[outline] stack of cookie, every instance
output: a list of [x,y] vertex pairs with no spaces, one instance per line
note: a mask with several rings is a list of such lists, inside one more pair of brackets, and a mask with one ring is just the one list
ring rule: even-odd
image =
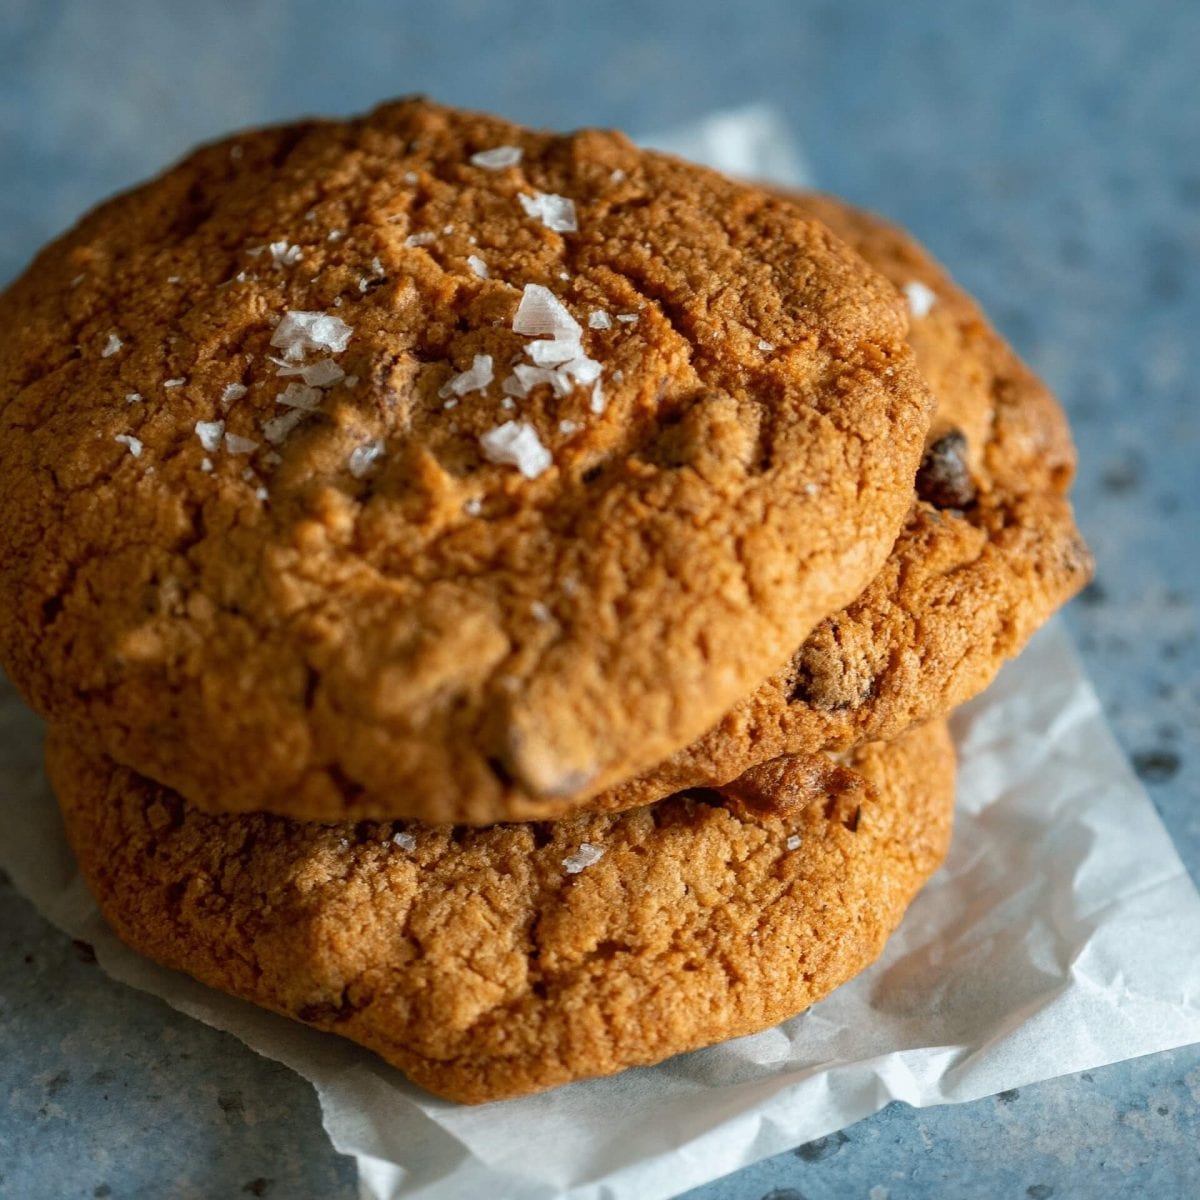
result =
[[510,1096],[639,1064],[765,1027],[803,1010],[873,960],[949,842],[954,766],[945,715],[980,689],[1091,570],[1065,497],[1073,454],[1063,414],[961,290],[902,232],[826,197],[770,194],[594,131],[559,138],[411,99],[347,123],[303,123],[231,137],[101,207],[41,254],[0,301],[0,659],[49,726],[48,765],[82,869],[117,933],[148,955],[258,1004],[370,1046],[433,1092],[468,1102]]

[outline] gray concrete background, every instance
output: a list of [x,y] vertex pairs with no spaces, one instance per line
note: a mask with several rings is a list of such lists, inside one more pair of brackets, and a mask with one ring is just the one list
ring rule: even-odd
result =
[[[417,91],[545,126],[609,125],[659,130],[710,108],[766,99],[786,116],[822,185],[910,225],[970,288],[1066,403],[1081,447],[1078,512],[1100,564],[1097,581],[1066,616],[1115,726],[1194,877],[1200,869],[1200,700],[1200,504],[1200,84],[1200,5],[1194,3],[878,2],[634,3],[330,2],[265,3],[0,0],[0,285],[16,274],[37,247],[104,195],[158,169],[196,142],[237,127],[314,112],[347,113],[394,94]],[[353,1167],[329,1149],[309,1085],[233,1041],[112,982],[0,880],[0,1197],[36,1200],[76,1197],[353,1197]],[[1136,1196],[1195,1197],[1200,1191],[1200,1047],[1037,1085],[970,1105],[916,1111],[897,1105],[847,1130],[692,1193],[692,1200],[782,1200]]]

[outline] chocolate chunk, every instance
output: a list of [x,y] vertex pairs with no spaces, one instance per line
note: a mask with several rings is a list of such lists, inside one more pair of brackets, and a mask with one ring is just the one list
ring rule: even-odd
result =
[[960,430],[955,429],[945,434],[928,446],[916,477],[916,490],[919,498],[940,509],[966,509],[976,501],[976,491],[967,467],[967,439]]

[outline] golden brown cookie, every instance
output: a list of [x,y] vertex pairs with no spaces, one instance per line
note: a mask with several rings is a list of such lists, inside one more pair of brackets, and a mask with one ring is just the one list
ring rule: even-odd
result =
[[572,803],[657,762],[702,733],[878,571],[903,520],[929,417],[929,398],[904,340],[906,317],[893,289],[795,205],[597,131],[554,137],[412,99],[348,122],[312,122],[244,134],[198,151],[163,176],[102,206],[40,255],[0,301],[0,660],[37,710],[209,810],[267,808],[312,819],[403,816],[484,823]]
[[696,742],[644,774],[592,800],[591,807],[614,809],[647,802],[682,788],[732,779],[753,763],[778,754],[839,750],[865,740],[893,738],[914,724],[945,713],[983,689],[1044,621],[1090,579],[1092,559],[1077,530],[1066,494],[1074,470],[1074,452],[1066,420],[1050,393],[989,324],[975,303],[913,239],[894,226],[832,198],[805,193],[792,198],[805,214],[822,220],[907,296],[914,312],[909,341],[938,402],[928,447],[916,481],[917,499],[884,567],[856,600],[820,624],[786,665]]
[[581,815],[556,823],[469,828],[361,823],[324,826],[260,814],[206,815],[171,793],[54,733],[48,745],[48,765],[83,872],[113,928],[135,949],[225,991],[371,1047],[428,1090],[467,1103],[512,1096],[641,1064],[774,1025],[808,1007],[875,959],[912,898],[946,853],[953,805],[954,753],[943,723],[934,723],[893,744],[862,747],[842,767],[819,755],[764,764],[721,792],[694,792],[616,815]]

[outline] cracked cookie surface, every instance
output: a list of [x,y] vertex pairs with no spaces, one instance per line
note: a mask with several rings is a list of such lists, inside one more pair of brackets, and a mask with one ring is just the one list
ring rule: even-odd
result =
[[978,306],[910,236],[879,218],[819,194],[790,194],[802,212],[824,222],[908,297],[913,313],[908,340],[938,403],[911,510],[883,569],[850,605],[822,621],[791,660],[700,739],[649,771],[593,800],[593,807],[615,809],[652,800],[675,790],[732,779],[754,762],[773,755],[843,749],[862,741],[893,738],[915,723],[946,713],[986,687],[1004,662],[1018,653],[1035,630],[1090,579],[1092,559],[1078,532],[1066,494],[1074,469],[1074,451],[1065,417],[1048,390],[989,324]]
[[704,732],[878,571],[905,515],[929,417],[929,397],[904,339],[907,318],[892,288],[793,204],[596,131],[555,137],[417,100],[386,105],[358,121],[305,123],[239,135],[198,151],[161,177],[105,204],[41,254],[0,301],[0,659],[35,709],[210,810],[265,808],[308,819],[403,816],[484,823],[568,807],[658,762]]
[[810,1006],[874,960],[915,894],[946,854],[953,808],[954,754],[944,723],[937,721],[891,744],[861,747],[838,766],[825,756],[782,758],[756,768],[720,792],[695,792],[615,815],[578,815],[559,822],[477,828],[367,823],[325,826],[261,814],[204,814],[174,794],[51,731],[46,760],[83,873],[113,928],[133,947],[210,985],[374,1049],[430,1091],[467,1103],[503,1098],[615,1071],[772,1026]]

